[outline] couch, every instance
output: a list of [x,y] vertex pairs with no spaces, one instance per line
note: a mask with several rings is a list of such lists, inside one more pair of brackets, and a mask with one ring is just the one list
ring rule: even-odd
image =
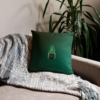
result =
[[[7,85],[9,84],[3,83],[1,80],[0,83],[0,100],[81,100],[81,98],[71,95],[63,93],[59,93],[47,92],[32,90],[30,89],[17,86]],[[91,82],[98,91],[100,96],[100,62],[95,61],[88,59],[80,57],[73,55],[72,56],[72,66],[74,73],[82,78]]]

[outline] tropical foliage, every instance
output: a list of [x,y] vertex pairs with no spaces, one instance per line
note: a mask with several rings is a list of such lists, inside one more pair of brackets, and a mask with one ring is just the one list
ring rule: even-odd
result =
[[[61,9],[63,5],[64,7],[65,5],[66,9],[63,13],[59,13],[55,12],[50,16],[49,25],[49,32],[54,32],[57,28],[58,26],[58,32],[61,33],[67,33],[74,32],[73,44],[72,46],[74,49],[74,54],[76,54],[77,48],[78,46],[80,51],[81,56],[83,56],[83,53],[84,49],[82,44],[82,40],[83,38],[85,39],[86,49],[86,58],[87,56],[87,59],[90,52],[92,56],[92,43],[90,38],[90,34],[92,34],[94,42],[95,42],[95,46],[97,43],[96,44],[97,38],[97,33],[95,29],[90,25],[82,18],[82,14],[87,18],[94,23],[100,28],[100,24],[89,11],[83,11],[82,7],[87,7],[92,8],[100,20],[100,16],[98,12],[90,5],[83,5],[83,0],[77,0],[75,4],[74,5],[73,0],[66,0],[68,3],[68,5],[66,5],[65,0],[55,0],[61,3],[60,8]],[[43,14],[43,18],[44,17],[50,0],[47,0]],[[52,21],[52,17],[54,14],[60,17],[59,18],[58,20],[54,22]],[[88,31],[91,30],[91,33]]]

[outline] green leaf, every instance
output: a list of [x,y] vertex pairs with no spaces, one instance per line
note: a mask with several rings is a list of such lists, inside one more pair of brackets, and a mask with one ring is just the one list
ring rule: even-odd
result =
[[70,7],[73,9],[73,0],[67,0]]
[[81,0],[77,0],[76,4],[75,5],[75,10],[77,6],[80,1]]
[[57,27],[63,18],[66,17],[66,18],[68,17],[64,16],[65,13],[69,11],[67,9],[66,12],[65,10],[63,14],[58,13],[54,13],[52,14],[61,15],[59,19],[53,28],[51,32],[54,32]]
[[66,21],[62,21],[58,30],[59,33],[63,32],[62,31],[62,26],[65,22]]
[[52,15],[50,16],[49,25],[49,32],[51,32],[52,28]]
[[[67,7],[69,10],[70,11],[73,13],[74,11],[73,0],[67,0],[69,7]],[[70,10],[69,8],[70,6]]]
[[[55,22],[52,22],[52,26],[57,23],[57,21],[53,21]],[[62,23],[61,21],[60,23]]]
[[79,44],[79,50],[82,57],[83,57],[83,47],[80,41]]
[[61,9],[65,1],[66,0],[62,0],[62,2],[60,6],[60,10]]
[[80,3],[80,9],[82,15],[82,6],[83,0],[81,0]]
[[91,29],[93,39],[94,39],[95,44],[97,47],[97,32],[91,25],[87,24],[87,25],[89,29],[90,31]]
[[43,19],[46,12],[46,10],[50,0],[48,0],[45,6],[45,8],[43,14]]
[[89,49],[89,30],[85,21],[83,19],[82,23],[84,27],[86,33],[85,37],[86,41],[86,49],[87,57],[88,59]]
[[53,28],[51,32],[54,32],[56,28],[59,24],[60,22],[60,21],[65,17],[61,16]]
[[60,30],[59,33],[63,33],[62,32],[65,27],[64,25]]
[[85,10],[85,14],[83,11],[84,16],[85,16],[90,20],[93,22],[100,28],[100,23],[94,18],[90,12],[86,11]]
[[52,26],[57,23],[57,21],[53,21],[55,22],[52,22]]
[[68,26],[70,17],[71,16],[69,11],[67,14],[66,26]]
[[90,46],[90,50],[91,58],[93,55],[93,49],[92,44],[90,39],[89,41]]
[[[91,7],[95,12],[99,19],[100,19],[100,16],[96,9],[93,9],[95,8],[90,5],[82,5],[82,6]],[[79,7],[81,6],[78,7],[77,6],[77,10]]]
[[77,21],[78,26],[77,29],[78,27],[77,32],[80,39],[81,31],[81,27],[82,29],[81,22],[81,12],[79,11],[77,11],[78,16]]
[[55,0],[66,6],[67,9],[67,6],[63,1],[57,0]]
[[74,46],[74,55],[76,55],[77,49],[77,45],[75,41]]
[[[55,12],[53,14],[62,16],[66,18],[68,17],[64,16],[65,13],[69,11],[67,9],[64,13],[64,14],[59,13]],[[70,20],[70,19],[69,18],[69,20]]]
[[72,28],[74,26],[72,24],[68,24],[67,29],[68,30]]

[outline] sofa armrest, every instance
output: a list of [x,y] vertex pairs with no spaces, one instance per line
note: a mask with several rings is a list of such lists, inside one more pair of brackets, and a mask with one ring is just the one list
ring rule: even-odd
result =
[[82,77],[82,78],[87,80],[99,86],[100,86],[100,62],[99,62],[92,60],[80,57],[72,55],[72,67],[75,74]]

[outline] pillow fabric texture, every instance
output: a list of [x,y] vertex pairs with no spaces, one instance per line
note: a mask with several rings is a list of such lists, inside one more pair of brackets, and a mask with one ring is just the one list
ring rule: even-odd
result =
[[73,39],[73,35],[74,35],[73,31],[72,33],[53,33],[45,32],[41,32],[33,31],[32,29],[32,54],[30,64],[28,70],[30,72],[47,71],[60,73],[69,74],[73,74],[71,59],[71,50]]

